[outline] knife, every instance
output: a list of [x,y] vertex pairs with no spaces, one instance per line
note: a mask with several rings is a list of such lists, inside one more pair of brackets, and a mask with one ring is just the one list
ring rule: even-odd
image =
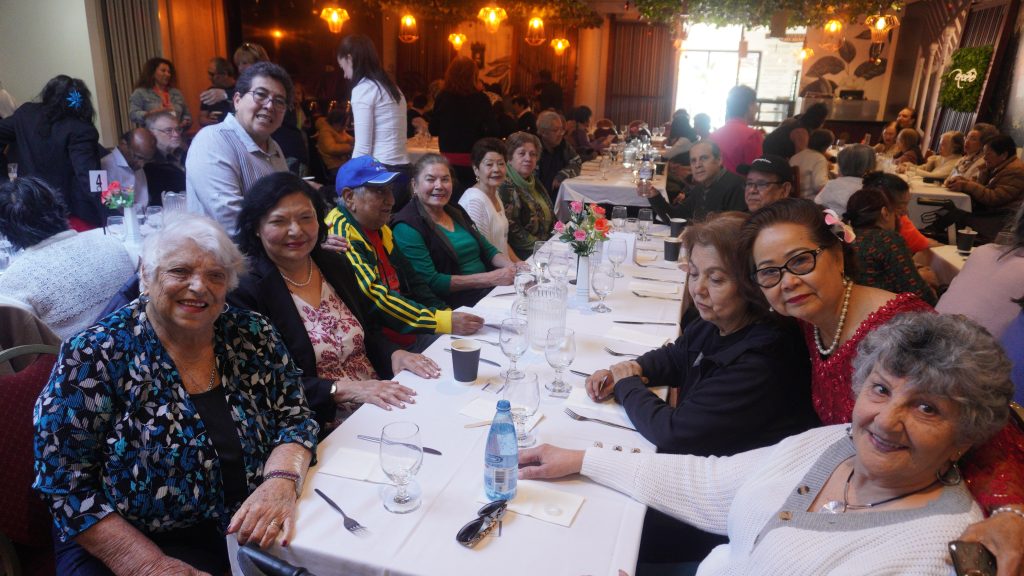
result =
[[676,284],[680,284],[681,282],[674,280],[662,279],[650,277],[637,276],[633,276],[634,279],[648,281]]
[[[366,441],[374,442],[379,444],[381,442],[381,438],[372,436],[364,435],[357,435],[357,438]],[[441,456],[443,454],[438,450],[423,446],[421,450],[425,453]],[[393,442],[396,444],[402,444],[404,443]],[[411,447],[416,445],[407,445]]]
[[642,325],[646,324],[653,325],[672,326],[676,326],[676,323],[668,322],[642,321],[615,320],[613,320],[613,323],[618,323],[636,325]]
[[583,377],[588,377],[592,375],[589,373],[584,372],[570,369],[569,371],[573,374]]
[[[500,366],[502,365],[497,362],[484,358],[480,358],[479,361],[484,363],[498,367],[502,367]],[[452,348],[444,348],[444,351],[451,352],[452,352]]]

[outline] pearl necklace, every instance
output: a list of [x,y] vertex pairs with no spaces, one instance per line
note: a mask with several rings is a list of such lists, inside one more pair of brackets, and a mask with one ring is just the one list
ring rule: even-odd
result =
[[843,302],[841,312],[831,346],[826,349],[821,339],[819,328],[815,325],[813,331],[815,343],[817,350],[821,356],[830,356],[839,346],[841,332],[844,326],[853,286],[853,282],[845,278],[844,283],[845,289]]
[[311,257],[308,257],[309,272],[306,281],[302,283],[297,282],[289,278],[282,272],[281,275],[285,281],[297,287],[304,287],[310,284],[313,274],[313,263]]

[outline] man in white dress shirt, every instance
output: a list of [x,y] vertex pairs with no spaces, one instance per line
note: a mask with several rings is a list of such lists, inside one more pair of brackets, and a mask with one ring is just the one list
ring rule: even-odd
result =
[[142,210],[149,204],[148,184],[144,170],[145,165],[155,157],[157,144],[155,136],[146,128],[138,128],[123,134],[117,146],[108,154],[101,159],[101,168],[107,172],[108,182],[117,181],[123,186],[134,186],[134,205]]
[[186,160],[186,182],[187,204],[189,212],[206,214],[221,224],[230,235],[234,234],[243,194],[260,178],[271,173],[287,171],[285,156],[280,147],[271,136],[282,124],[289,103],[293,97],[293,84],[287,72],[278,65],[268,62],[259,62],[246,68],[237,81],[233,98],[235,113],[227,115],[223,122],[202,128],[193,141]]

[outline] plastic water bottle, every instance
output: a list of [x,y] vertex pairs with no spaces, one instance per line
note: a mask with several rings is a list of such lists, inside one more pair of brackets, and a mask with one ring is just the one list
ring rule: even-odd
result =
[[518,467],[518,450],[516,433],[511,414],[510,403],[506,400],[499,400],[497,404],[497,410],[488,434],[485,455],[485,467],[484,484],[486,497],[491,501],[501,499],[512,500],[516,494]]
[[640,164],[638,172],[638,177],[642,183],[649,183],[653,180],[655,173],[655,166],[649,153],[645,153]]

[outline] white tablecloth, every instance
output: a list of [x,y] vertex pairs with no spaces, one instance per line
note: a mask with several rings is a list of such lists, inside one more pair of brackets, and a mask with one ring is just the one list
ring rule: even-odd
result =
[[424,155],[428,153],[439,153],[438,138],[433,138],[427,143],[419,139],[409,139],[407,145],[407,152],[409,157],[410,163],[414,164],[417,161]]
[[962,269],[967,258],[961,255],[957,250],[955,245],[942,245],[931,249],[933,253],[931,267],[940,283],[944,285],[948,285]]
[[939,184],[932,184],[926,183],[916,178],[910,178],[910,201],[908,209],[908,216],[917,228],[924,228],[927,224],[922,221],[922,215],[938,210],[938,207],[918,204],[918,199],[940,200],[951,200],[957,208],[968,212],[972,211],[971,197],[965,193],[948,190]]
[[[341,448],[377,452],[377,445],[356,439],[357,433],[378,436],[383,425],[405,419],[419,424],[423,445],[441,450],[444,456],[425,455],[417,479],[423,490],[422,507],[406,515],[389,514],[381,504],[378,485],[310,471],[296,512],[296,533],[288,548],[273,547],[270,552],[321,576],[339,574],[447,574],[523,576],[557,574],[616,575],[619,569],[634,573],[645,506],[579,476],[545,484],[586,498],[570,528],[512,513],[506,517],[502,537],[485,539],[474,549],[464,548],[453,539],[459,528],[475,516],[482,487],[484,449],[488,427],[463,428],[470,420],[458,411],[477,397],[497,402],[497,393],[481,390],[487,380],[498,381],[499,368],[481,363],[479,380],[472,386],[452,381],[449,336],[442,336],[425,352],[437,361],[444,371],[440,380],[424,380],[404,371],[397,380],[418,390],[417,402],[404,410],[387,411],[371,405],[363,406],[319,446],[318,459],[328,463]],[[623,350],[631,344],[610,341],[602,336],[618,326],[675,339],[679,328],[672,326],[614,324],[614,319],[678,322],[681,302],[633,296],[628,287],[633,275],[652,276],[655,267],[641,268],[627,261],[619,267],[626,274],[605,301],[615,312],[606,315],[570,308],[566,324],[576,330],[577,358],[571,368],[588,372],[620,360],[602,350],[606,343]],[[589,422],[572,421],[563,411],[564,400],[548,397],[543,387],[540,411],[545,415],[533,431],[540,441],[572,448],[585,448],[600,440],[607,447],[616,445],[648,451],[654,448],[637,433]],[[312,492],[315,487],[325,492],[350,515],[369,528],[369,536],[357,537],[344,530],[341,517]],[[530,350],[518,364],[538,373],[542,387],[554,375],[541,353]],[[478,307],[495,311],[512,306],[512,297],[488,297]],[[508,365],[498,347],[482,344],[482,357]],[[659,277],[675,277],[682,286],[683,274],[660,261]],[[478,336],[497,342],[498,330],[485,327]],[[573,386],[583,386],[583,377],[565,373]],[[508,287],[496,289],[495,293],[509,292]]]
[[[609,170],[607,179],[603,178],[595,162],[584,163],[582,174],[578,177],[569,179],[561,183],[555,202],[556,216],[563,221],[568,218],[568,202],[575,201],[602,203],[627,206],[650,207],[648,199],[637,194],[631,170],[625,170],[619,163]],[[666,176],[661,175],[654,177],[654,185],[665,195]]]

